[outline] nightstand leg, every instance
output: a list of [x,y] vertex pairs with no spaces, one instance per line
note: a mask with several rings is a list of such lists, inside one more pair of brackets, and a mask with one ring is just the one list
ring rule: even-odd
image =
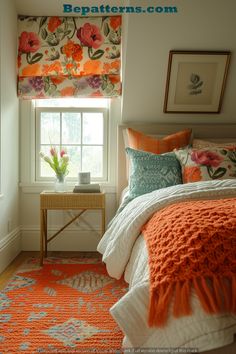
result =
[[40,212],[40,264],[42,267],[43,263],[44,247],[44,210],[41,209]]
[[47,257],[47,243],[48,245],[47,238],[47,210],[48,209],[44,210],[44,237],[45,253],[45,257]]

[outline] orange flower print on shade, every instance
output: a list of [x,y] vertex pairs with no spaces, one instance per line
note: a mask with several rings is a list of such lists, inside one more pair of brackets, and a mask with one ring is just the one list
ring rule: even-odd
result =
[[67,63],[65,66],[67,71],[69,72],[72,71],[72,70],[74,67],[73,63]]
[[40,76],[41,74],[41,67],[39,63],[35,63],[35,64],[28,65],[23,68],[22,71],[21,76]]
[[89,23],[85,23],[83,26],[78,29],[77,34],[78,39],[81,41],[81,44],[90,48],[98,49],[102,44],[104,40],[103,36],[101,35],[99,27],[95,25]]
[[202,180],[201,172],[200,168],[196,166],[197,167],[186,167],[184,168],[183,177],[184,183],[197,182]]
[[62,83],[66,78],[61,76],[62,77],[58,76],[51,76],[51,81],[54,85],[58,85]]
[[49,65],[43,65],[43,75],[46,76],[51,73],[54,72],[55,74],[59,74],[62,73],[62,67],[60,62],[59,61],[55,61],[55,62]]
[[58,17],[51,17],[49,20],[48,25],[48,29],[50,32],[54,32],[57,28],[58,27],[60,26],[62,22],[60,18]]
[[94,92],[89,96],[92,97],[103,97],[103,94],[98,90]]
[[40,47],[40,42],[39,38],[37,34],[33,32],[29,32],[23,31],[25,32],[22,32],[20,37],[19,40],[19,52],[22,53],[33,53],[37,51]]
[[73,41],[69,40],[62,48],[62,53],[66,55],[67,58],[71,58],[76,61],[81,61],[83,57],[83,52],[81,47],[79,44],[75,44]]
[[96,75],[101,74],[101,62],[98,60],[89,60],[84,63],[83,71],[85,75],[91,75],[89,74]]
[[101,73],[106,74],[114,73],[112,74],[119,73],[120,67],[120,60],[115,60],[114,62],[110,63],[104,63],[103,68],[103,72]]
[[[18,80],[18,96],[25,99],[30,99],[43,94],[45,98],[73,95],[82,97],[94,93],[96,97],[101,96],[109,97],[118,96],[121,85],[118,77],[120,73],[120,50],[121,24],[122,18],[116,14],[118,16],[94,17],[87,17],[83,19],[69,16],[65,18],[58,14],[35,17],[19,16],[19,22],[18,47],[18,78],[23,77],[23,81]],[[41,92],[38,89],[40,80],[31,81],[34,76],[43,80],[44,86]]]
[[63,88],[60,92],[61,96],[65,97],[69,96],[67,97],[71,96],[72,97],[74,95],[75,89],[74,87],[67,87]]
[[121,25],[121,16],[112,16],[110,19],[110,25],[112,28],[112,29],[116,31]]
[[111,83],[115,85],[116,84],[120,82],[120,76],[118,75],[109,75],[109,79],[111,82]]

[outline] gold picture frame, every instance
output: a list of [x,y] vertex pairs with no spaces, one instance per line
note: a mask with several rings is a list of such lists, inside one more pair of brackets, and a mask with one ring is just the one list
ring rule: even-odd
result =
[[231,53],[228,51],[180,51],[174,50],[169,52],[169,58],[165,93],[164,110],[165,113],[219,113],[221,109],[223,96],[225,88]]

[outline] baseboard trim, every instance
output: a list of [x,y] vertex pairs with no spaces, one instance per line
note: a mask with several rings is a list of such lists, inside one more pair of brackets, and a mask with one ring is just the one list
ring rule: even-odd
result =
[[[87,222],[83,220],[83,226],[81,226],[81,222],[76,223],[78,222],[75,221],[70,227],[66,228],[64,232],[81,232],[85,231],[87,232],[91,231],[98,232],[101,230],[101,227],[99,223],[97,223],[93,226],[92,226]],[[36,225],[30,225],[26,226],[21,226],[21,231],[22,233],[27,232],[40,232],[40,226]],[[59,224],[61,225],[49,225],[47,228],[48,233],[53,233],[57,231],[62,227],[63,227],[63,224]]]
[[14,259],[21,251],[21,231],[20,227],[18,227],[8,234],[1,240],[0,241],[0,274],[3,270],[7,269],[6,268]]
[[14,242],[14,240],[18,237],[20,237],[21,230],[20,226],[16,228],[13,231],[8,234],[2,239],[0,241],[0,253],[6,246],[7,248],[10,244],[10,243]]
[[[101,230],[97,229],[93,230],[79,230],[74,228],[65,230],[48,244],[48,250],[51,251],[96,251],[97,245],[101,238]],[[40,231],[39,227],[25,227],[21,229],[21,239],[22,251],[39,251],[40,247]],[[48,234],[50,235],[59,229],[58,228],[50,227],[48,230]]]
[[[39,251],[40,239],[40,228],[35,225],[30,227],[18,227],[8,234],[2,239],[0,241],[0,272],[1,274],[21,251]],[[96,251],[99,242],[101,238],[101,230],[99,229],[99,225],[95,225],[94,229],[83,230],[74,228],[69,229],[65,231],[49,244],[48,251]],[[48,229],[48,233],[53,233],[59,229],[54,225]]]

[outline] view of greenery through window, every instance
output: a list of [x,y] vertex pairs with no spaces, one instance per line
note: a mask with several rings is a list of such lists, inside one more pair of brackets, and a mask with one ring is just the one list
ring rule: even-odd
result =
[[[100,179],[104,178],[104,152],[105,147],[104,126],[105,122],[104,115],[104,110],[95,108],[87,109],[63,108],[40,109],[38,114],[40,134],[38,148],[48,156],[51,146],[56,147],[58,151],[65,148],[70,158],[69,171],[68,177],[77,177],[79,171],[90,171],[93,179]],[[39,178],[54,177],[53,169],[41,159],[39,159]]]

